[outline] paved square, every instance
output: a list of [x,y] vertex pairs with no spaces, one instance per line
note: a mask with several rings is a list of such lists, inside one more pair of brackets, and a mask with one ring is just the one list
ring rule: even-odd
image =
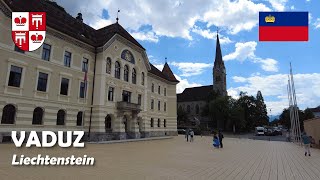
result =
[[[53,179],[58,180],[65,179],[90,180],[97,179],[120,180],[124,179],[151,180],[155,179],[159,180],[188,179],[202,180],[215,179],[235,179],[239,180],[244,179],[267,179],[274,180],[281,179],[296,180],[320,179],[320,150],[316,149],[312,149],[312,157],[304,157],[303,148],[291,143],[283,142],[261,141],[256,140],[224,138],[224,149],[213,149],[211,143],[212,137],[196,137],[194,143],[186,142],[183,136],[179,136],[172,139],[113,144],[86,144],[86,148],[82,149],[71,148],[63,149],[58,147],[49,149],[34,148],[30,149],[21,149],[15,148],[13,144],[0,144],[0,179],[3,180],[9,179],[14,180],[27,179],[38,180]],[[10,166],[13,153],[29,156],[34,156],[38,154],[54,156],[71,156],[69,155],[82,156],[85,154],[95,157],[96,162],[94,166],[89,166],[75,167],[69,166],[33,167],[29,166],[17,167]]]

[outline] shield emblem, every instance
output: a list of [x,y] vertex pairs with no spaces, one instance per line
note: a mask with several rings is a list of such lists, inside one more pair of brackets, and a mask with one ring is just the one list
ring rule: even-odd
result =
[[39,48],[43,43],[45,39],[46,33],[46,13],[44,12],[12,12],[12,39],[16,46],[25,51],[33,51]]

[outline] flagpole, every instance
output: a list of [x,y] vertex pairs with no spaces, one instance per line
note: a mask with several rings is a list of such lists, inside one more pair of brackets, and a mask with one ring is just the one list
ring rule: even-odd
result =
[[289,76],[288,77],[288,81],[289,97],[289,105],[290,113],[290,117],[292,124],[292,132],[294,140],[295,143],[296,141],[296,128],[295,115],[293,111],[294,111],[293,108],[292,94],[291,83]]
[[297,131],[298,139],[300,143],[301,146],[301,131],[300,124],[299,115],[297,103],[295,89],[293,76],[291,62],[290,64],[290,72],[292,84],[292,88],[293,94],[292,92],[293,97],[293,101],[295,109],[295,114],[297,126]]
[[289,107],[288,109],[290,117],[290,120],[291,124],[290,122],[291,128],[290,128],[291,130],[290,135],[293,140],[294,140],[294,124],[292,114],[291,104],[290,91],[290,80],[288,79],[287,91],[288,95],[288,99]]

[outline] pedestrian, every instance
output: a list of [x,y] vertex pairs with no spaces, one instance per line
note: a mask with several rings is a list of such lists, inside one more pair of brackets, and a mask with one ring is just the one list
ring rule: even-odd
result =
[[310,145],[311,141],[310,138],[306,133],[305,131],[302,135],[302,140],[304,145],[305,151],[305,155],[306,157],[308,153],[309,156],[311,156],[310,149]]
[[194,139],[194,132],[191,128],[190,135],[190,142],[193,142],[194,141],[193,137]]
[[222,149],[223,147],[222,139],[224,138],[224,137],[221,131],[222,130],[219,130],[218,135],[220,146]]
[[215,148],[219,148],[220,144],[219,142],[219,138],[217,137],[216,133],[214,133],[213,140],[213,145]]
[[189,129],[186,129],[185,136],[185,137],[188,143],[189,139]]
[[286,138],[287,142],[290,142],[290,134],[288,130],[286,133]]

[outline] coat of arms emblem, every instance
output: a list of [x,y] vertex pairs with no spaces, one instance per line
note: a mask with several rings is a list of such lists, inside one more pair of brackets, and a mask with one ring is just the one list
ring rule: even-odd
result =
[[33,51],[39,48],[43,43],[45,39],[46,33],[46,13],[44,12],[12,12],[12,39],[16,46],[25,51]]

